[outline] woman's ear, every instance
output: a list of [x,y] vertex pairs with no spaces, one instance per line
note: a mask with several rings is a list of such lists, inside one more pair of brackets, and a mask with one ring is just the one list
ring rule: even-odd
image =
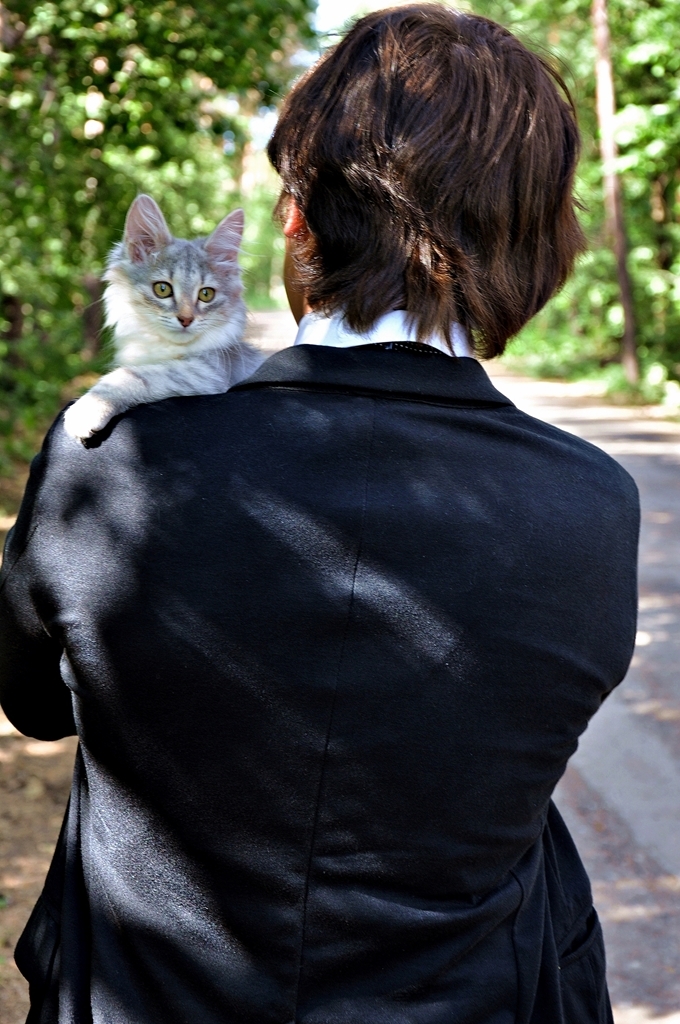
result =
[[297,323],[299,323],[303,316],[311,311],[297,277],[293,256],[293,251],[296,247],[296,243],[307,241],[310,234],[306,219],[299,209],[294,199],[289,197],[285,221],[283,225],[283,231],[286,247],[283,275],[285,289],[290,308]]
[[285,221],[283,227],[283,233],[286,238],[292,238],[294,237],[304,239],[309,235],[309,230],[306,219],[299,209],[295,200],[291,197],[288,202],[288,207]]

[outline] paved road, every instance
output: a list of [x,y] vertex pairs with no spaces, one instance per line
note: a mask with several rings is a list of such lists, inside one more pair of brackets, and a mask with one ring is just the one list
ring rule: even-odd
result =
[[[654,416],[654,411],[608,405],[582,385],[530,380],[513,376],[488,364],[496,385],[522,409],[595,443],[621,462],[634,477],[640,490],[643,510],[640,565],[640,610],[638,644],[630,672],[592,722],[559,787],[556,797],[588,868],[607,941],[610,986],[617,1024],[680,1024],[680,424]],[[254,333],[270,351],[292,342],[296,326],[288,314],[255,314]]]

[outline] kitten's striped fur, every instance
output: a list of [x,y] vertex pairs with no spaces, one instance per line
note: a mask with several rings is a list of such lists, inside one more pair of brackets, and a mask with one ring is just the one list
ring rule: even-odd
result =
[[[243,229],[243,212],[239,209],[226,217],[209,237],[190,241],[172,238],[160,208],[149,196],[139,195],[127,214],[123,241],[112,249],[104,279],[107,283],[104,298],[107,324],[114,328],[116,369],[102,377],[95,386],[64,413],[65,430],[82,441],[103,428],[110,419],[134,406],[176,396],[221,393],[251,374],[263,360],[262,354],[243,339],[247,319],[237,258]],[[154,286],[170,284],[171,295],[162,298],[154,292]],[[215,294],[206,302],[198,296]]]

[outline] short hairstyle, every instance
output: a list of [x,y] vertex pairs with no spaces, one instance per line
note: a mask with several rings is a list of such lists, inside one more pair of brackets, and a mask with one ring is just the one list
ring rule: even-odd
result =
[[500,354],[508,342],[564,283],[585,240],[575,215],[573,185],[580,144],[574,105],[560,74],[542,57],[530,51],[506,29],[490,20],[428,2],[378,11],[363,18],[291,89],[268,147],[269,158],[283,181],[276,213],[283,219],[291,196],[305,217],[311,234],[297,243],[293,257],[311,308],[328,313],[342,312],[350,328],[365,333],[382,313],[401,307],[416,327],[418,341],[437,333],[448,341],[454,321],[470,332],[476,351],[485,358]]

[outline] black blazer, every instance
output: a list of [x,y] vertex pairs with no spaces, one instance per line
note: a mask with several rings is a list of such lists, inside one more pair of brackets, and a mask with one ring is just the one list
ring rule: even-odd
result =
[[635,635],[638,497],[630,476],[601,450],[519,411],[491,385],[479,362],[409,345],[341,350],[309,346],[284,350],[226,395],[168,400],[136,409],[116,421],[98,446],[87,450],[66,435],[58,418],[34,464],[18,521],[7,542],[0,609],[0,678],[3,708],[20,731],[47,740],[77,731],[80,742],[69,809],[46,887],[17,949],[17,963],[31,984],[31,1022],[141,1024],[601,1024],[610,1020],[601,936],[584,870],[550,796],[589,719],[627,670]]

